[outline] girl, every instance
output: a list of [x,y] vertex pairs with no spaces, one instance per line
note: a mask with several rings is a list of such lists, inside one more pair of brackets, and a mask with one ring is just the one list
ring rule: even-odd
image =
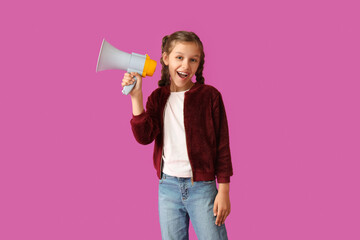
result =
[[[159,180],[158,205],[162,239],[188,239],[189,218],[191,221],[198,239],[212,240],[210,239],[227,239],[227,234],[224,222],[230,211],[229,187],[230,177],[233,173],[229,145],[227,119],[221,95],[214,87],[204,84],[204,78],[202,74],[204,65],[204,54],[202,42],[194,32],[179,31],[163,38],[162,43],[162,56],[160,60],[162,66],[161,79],[158,83],[159,88],[155,89],[148,98],[145,111],[143,106],[142,79],[138,73],[125,73],[122,82],[122,86],[132,84],[134,75],[139,81],[130,93],[132,104],[133,116],[131,120],[131,125],[134,136],[140,144],[149,144],[155,139],[153,159]],[[219,188],[216,187],[215,176],[219,184]],[[195,74],[196,82],[191,81]]]

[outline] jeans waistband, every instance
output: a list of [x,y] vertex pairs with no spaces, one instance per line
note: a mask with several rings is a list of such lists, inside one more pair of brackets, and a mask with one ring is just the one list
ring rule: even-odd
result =
[[171,176],[167,174],[166,175],[163,171],[162,174],[162,178],[166,179],[167,178],[176,178],[180,180],[181,179],[185,179],[183,180],[190,179],[192,178],[190,177],[181,177]]

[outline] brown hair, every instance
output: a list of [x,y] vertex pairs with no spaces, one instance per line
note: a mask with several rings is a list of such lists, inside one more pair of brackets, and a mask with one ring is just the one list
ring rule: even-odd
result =
[[[201,53],[199,65],[197,70],[195,74],[196,76],[196,81],[199,83],[203,84],[205,79],[204,78],[202,74],[203,72],[204,65],[205,59],[204,61],[205,56],[202,43],[198,36],[193,32],[183,31],[178,31],[168,35],[164,36],[162,40],[162,56],[165,52],[168,56],[174,47],[176,42],[193,42],[197,44]],[[160,61],[162,65],[161,76],[161,80],[158,81],[158,85],[161,86],[165,86],[170,84],[170,78],[169,67],[164,63],[163,58],[161,57]]]

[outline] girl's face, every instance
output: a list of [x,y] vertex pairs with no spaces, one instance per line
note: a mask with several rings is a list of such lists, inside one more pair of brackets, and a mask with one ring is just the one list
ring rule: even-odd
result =
[[196,43],[192,42],[176,42],[174,47],[170,53],[171,54],[164,53],[163,58],[164,63],[169,67],[169,71],[171,78],[171,83],[170,88],[175,91],[183,91],[189,89],[193,85],[192,78],[195,74],[198,68],[201,54],[199,49]]

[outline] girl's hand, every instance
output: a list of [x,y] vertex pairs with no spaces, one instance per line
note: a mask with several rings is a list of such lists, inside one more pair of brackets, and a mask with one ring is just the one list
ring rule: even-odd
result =
[[215,223],[216,225],[221,226],[223,223],[224,225],[225,220],[230,213],[230,207],[231,209],[230,202],[229,191],[222,191],[219,187],[219,191],[215,199],[214,203],[214,207],[213,212],[214,212],[214,216],[217,216]]
[[129,93],[132,98],[134,97],[138,97],[138,96],[142,95],[142,76],[139,74],[135,72],[130,72],[132,73],[125,73],[121,83],[122,87],[133,84],[134,82],[134,81],[133,77],[135,76],[137,80],[137,82],[135,86],[130,93]]

